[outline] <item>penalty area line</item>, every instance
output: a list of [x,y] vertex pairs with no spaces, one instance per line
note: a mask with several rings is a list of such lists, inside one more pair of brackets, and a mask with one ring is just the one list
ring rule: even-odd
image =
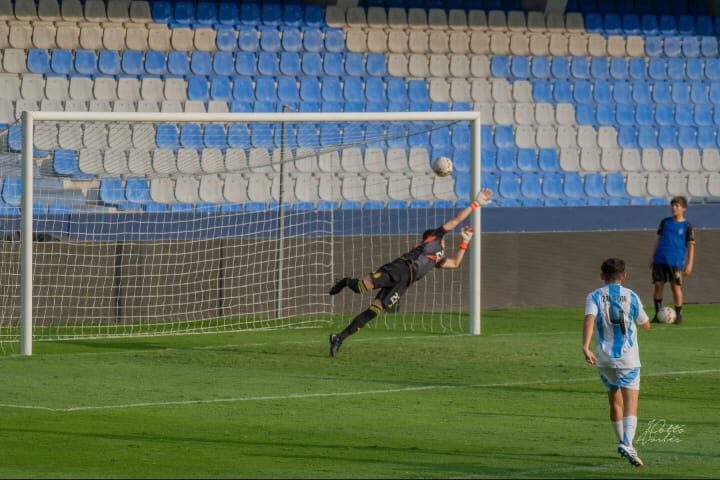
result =
[[[122,404],[77,406],[71,407],[52,407],[32,405],[6,404],[0,404],[0,408],[57,412],[74,412],[155,407],[206,405],[210,404],[273,401],[300,399],[364,396],[414,392],[433,390],[500,388],[507,388],[540,385],[546,385],[589,382],[594,380],[598,377],[585,377],[572,379],[508,382],[477,384],[445,385],[424,385],[424,386],[366,390],[347,392],[303,393],[280,395],[270,395],[208,399],[147,402],[142,402]],[[643,375],[647,377],[658,377],[696,375],[720,373],[720,369],[705,369],[701,370],[690,370],[659,372],[651,372]]]

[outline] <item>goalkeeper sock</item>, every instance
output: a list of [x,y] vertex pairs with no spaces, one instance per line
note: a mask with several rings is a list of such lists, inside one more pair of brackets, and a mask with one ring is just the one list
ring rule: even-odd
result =
[[623,419],[623,441],[622,443],[628,446],[632,446],[634,437],[636,431],[637,423],[637,416],[624,416]]
[[348,288],[350,288],[353,292],[361,294],[365,293],[368,291],[364,283],[361,279],[353,278],[349,280],[348,281]]
[[349,336],[355,333],[378,315],[382,310],[372,304],[368,309],[357,315],[349,325],[338,335],[341,341],[343,341]]
[[654,299],[655,314],[657,315],[659,311],[662,307],[662,303],[663,299],[661,298],[659,299]]
[[623,422],[622,420],[618,421],[615,421],[611,420],[612,425],[618,441],[618,443],[622,443],[623,439]]

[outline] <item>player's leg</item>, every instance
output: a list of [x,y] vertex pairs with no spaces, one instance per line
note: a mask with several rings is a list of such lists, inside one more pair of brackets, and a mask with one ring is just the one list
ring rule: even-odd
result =
[[675,324],[682,324],[682,309],[684,302],[684,298],[682,288],[682,274],[680,270],[675,270],[673,280],[670,284],[671,286],[676,314]]
[[653,298],[654,303],[655,313],[652,319],[652,323],[659,323],[657,316],[659,312],[662,307],[663,297],[663,292],[665,280],[664,275],[662,271],[661,266],[657,264],[653,264],[652,271],[652,280],[654,285]]
[[356,278],[346,277],[339,280],[332,286],[328,294],[333,295],[340,293],[343,289],[347,287],[354,292],[360,294],[365,293],[374,289],[373,276],[369,274],[360,279]]
[[610,418],[613,430],[616,434],[617,442],[621,443],[623,439],[623,398],[620,389],[615,388],[615,389],[607,392],[610,409]]
[[632,369],[621,369],[618,373],[618,385],[620,386],[623,402],[623,439],[622,444],[618,447],[618,451],[633,465],[638,467],[644,465],[633,445],[634,438],[637,427],[637,418],[639,398],[640,374],[640,368],[634,368]]

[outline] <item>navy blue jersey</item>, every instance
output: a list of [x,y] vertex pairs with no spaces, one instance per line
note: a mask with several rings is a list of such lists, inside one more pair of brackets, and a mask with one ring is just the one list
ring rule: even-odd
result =
[[410,251],[399,258],[410,263],[412,270],[412,282],[417,281],[428,273],[434,268],[440,267],[445,262],[444,251],[442,244],[442,240],[447,232],[442,226],[433,231],[418,245]]
[[659,239],[653,259],[654,263],[667,265],[677,268],[684,268],[687,249],[687,244],[694,242],[694,233],[692,225],[686,220],[678,222],[671,217],[666,217],[661,222],[657,232]]

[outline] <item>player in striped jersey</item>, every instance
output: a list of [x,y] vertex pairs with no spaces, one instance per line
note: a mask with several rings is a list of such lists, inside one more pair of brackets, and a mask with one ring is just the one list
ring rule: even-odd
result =
[[[650,321],[637,294],[621,284],[627,276],[624,260],[610,257],[601,264],[601,278],[606,284],[587,295],[583,331],[583,353],[587,362],[598,367],[599,374],[608,394],[611,421],[619,443],[616,450],[633,465],[640,467],[643,463],[632,444],[636,429],[640,382],[640,362],[637,338],[637,326],[649,331]],[[595,326],[597,330],[595,353],[589,348]]]

